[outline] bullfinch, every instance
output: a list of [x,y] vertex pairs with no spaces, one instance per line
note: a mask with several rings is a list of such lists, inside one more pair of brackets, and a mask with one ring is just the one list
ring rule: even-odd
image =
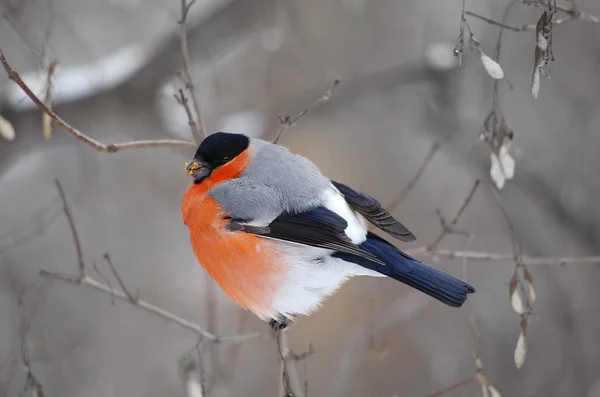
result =
[[377,200],[344,184],[326,178],[314,163],[282,146],[240,134],[217,132],[204,139],[199,146],[193,159],[186,163],[186,172],[194,179],[183,196],[181,207],[183,222],[189,229],[191,244],[197,260],[232,300],[269,323],[273,329],[283,329],[299,315],[309,315],[317,309],[325,298],[333,294],[345,281],[354,276],[389,277],[408,285],[450,306],[460,307],[475,290],[472,286],[450,275],[424,264],[403,252],[384,239],[367,230],[367,221],[392,237],[404,242],[414,241],[415,237],[406,227],[385,210]]

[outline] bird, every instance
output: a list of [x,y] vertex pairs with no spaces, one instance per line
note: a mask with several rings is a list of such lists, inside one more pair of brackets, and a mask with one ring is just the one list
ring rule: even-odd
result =
[[347,185],[325,177],[315,163],[283,146],[262,139],[231,132],[214,132],[201,141],[193,158],[185,163],[185,171],[193,179],[181,199],[182,220],[189,230],[190,242],[196,259],[229,298],[270,325],[273,330],[284,330],[300,316],[310,316],[349,279],[355,276],[388,277],[410,286],[451,307],[461,307],[475,288],[459,279],[423,263],[402,251],[393,244],[367,229],[367,221],[386,234],[402,242],[412,242],[417,238],[374,198]]

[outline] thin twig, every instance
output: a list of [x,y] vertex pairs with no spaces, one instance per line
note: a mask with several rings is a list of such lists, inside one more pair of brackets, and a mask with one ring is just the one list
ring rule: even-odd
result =
[[[52,105],[54,93],[54,88],[53,79],[56,72],[58,68],[58,63],[54,61],[50,63],[48,68],[46,82],[46,90],[44,98],[44,103],[48,108],[48,109],[52,110]],[[42,130],[44,138],[47,140],[51,139],[52,135],[52,119],[46,112],[42,112]]]
[[398,196],[386,207],[391,212],[395,210],[406,198],[414,188],[432,161],[440,146],[439,142],[434,142],[431,147],[425,158],[416,173],[402,190]]
[[108,153],[113,153],[124,150],[157,147],[184,147],[197,148],[196,143],[190,141],[174,139],[152,140],[143,140],[112,144],[104,144],[88,136],[72,126],[45,105],[22,79],[18,73],[12,69],[5,56],[0,48],[0,62],[5,70],[10,80],[17,84],[22,90],[32,101],[40,109],[45,113],[70,135],[82,142],[101,152]]
[[85,266],[80,238],[75,224],[73,215],[68,202],[62,186],[59,180],[55,178],[55,183],[59,193],[61,199],[63,203],[63,209],[69,224],[72,234],[73,239],[77,254],[79,273],[78,280],[85,278],[86,274]]
[[290,351],[287,340],[287,332],[279,330],[281,331],[277,331],[276,338],[280,364],[280,374],[281,372],[279,387],[279,392],[278,397],[296,397],[296,395],[292,389],[291,382],[290,383],[289,365],[288,361],[289,359]]
[[[426,256],[451,260],[458,259],[463,259],[487,261],[498,261],[513,262],[515,258],[514,253],[506,254],[473,251],[455,250],[447,250],[443,249],[439,250],[429,251],[426,245],[413,249],[409,249],[405,251],[407,254],[417,256],[421,255]],[[521,261],[528,265],[559,265],[582,264],[600,264],[600,256],[584,256],[562,257],[543,257],[521,256]]]
[[45,396],[42,385],[33,372],[31,363],[29,350],[27,340],[27,334],[29,333],[30,325],[27,318],[25,305],[23,301],[24,295],[26,291],[23,291],[19,298],[19,305],[21,312],[21,324],[20,328],[21,338],[20,347],[22,363],[25,368],[26,374],[26,378],[23,390],[20,395],[21,396],[26,397],[28,390],[33,390],[37,395],[37,397],[43,397]]
[[[476,18],[484,21],[491,25],[497,26],[517,32],[520,32],[526,30],[531,30],[535,29],[535,25],[524,25],[520,28],[507,25],[501,22],[498,22],[492,19],[490,19],[470,11],[465,11],[465,14]],[[530,26],[534,27],[530,29]]]
[[115,267],[109,254],[104,252],[103,257],[108,264],[114,277],[123,291],[128,297],[132,303],[136,303],[139,299],[139,291],[136,291],[136,294],[134,295],[128,290],[120,275]]
[[[594,23],[600,23],[600,17],[580,10],[578,4],[577,0],[574,1],[571,8],[553,4],[552,8],[562,12],[570,16],[574,19],[581,20]],[[542,0],[523,0],[523,4],[528,5],[540,5],[546,7],[547,3]]]
[[[195,91],[195,87],[192,80],[190,71],[191,65],[187,40],[187,19],[190,8],[194,5],[196,0],[191,0],[188,4],[187,0],[181,0],[181,19],[177,22],[180,26],[180,44],[183,61],[183,70],[185,87],[188,91],[194,107],[195,117],[186,109],[188,116],[190,128],[196,143],[199,143],[207,136],[198,99]],[[186,101],[182,103],[188,103]]]
[[440,242],[449,234],[454,233],[454,228],[460,219],[462,215],[468,206],[471,202],[476,191],[480,184],[480,180],[478,178],[475,182],[459,209],[455,215],[449,223],[447,223],[440,217],[443,229],[439,236],[428,247],[428,251],[435,251]]
[[335,89],[340,83],[340,79],[336,79],[333,83],[330,89],[326,91],[323,95],[318,98],[308,107],[303,110],[294,117],[288,116],[280,116],[280,126],[272,143],[278,143],[281,137],[286,130],[294,126],[306,115],[317,107],[322,103],[330,100]]
[[174,314],[135,297],[127,291],[123,282],[111,261],[109,255],[104,255],[115,277],[121,286],[126,292],[115,289],[111,286],[97,281],[93,279],[86,274],[81,246],[73,217],[67,202],[64,192],[60,183],[56,179],[56,183],[63,202],[65,213],[68,219],[77,250],[77,254],[79,262],[79,273],[75,275],[71,274],[55,273],[42,270],[39,276],[66,282],[75,285],[86,285],[99,291],[110,295],[112,299],[117,298],[145,311],[152,313],[162,318],[176,323],[186,329],[193,331],[198,335],[214,343],[218,343],[227,341],[232,342],[240,342],[249,339],[261,337],[264,335],[257,333],[223,337],[207,331],[201,327]]
[[[112,288],[107,285],[97,281],[88,276],[83,278],[79,284],[87,286],[104,293],[110,295],[115,298],[126,302],[136,307],[158,316],[164,319],[175,323],[201,336],[214,343],[231,342],[238,343],[250,339],[262,338],[265,335],[258,333],[252,333],[240,335],[228,336],[221,336],[208,332],[198,325],[182,318],[166,310],[153,305],[143,300],[139,299],[135,303],[131,301],[128,295],[122,291]],[[76,275],[50,272],[43,270],[39,273],[43,277],[62,281],[74,285],[78,285]]]
[[460,388],[469,384],[475,381],[477,379],[474,377],[470,377],[454,384],[450,386],[446,387],[426,396],[427,397],[439,397],[444,395],[450,392]]

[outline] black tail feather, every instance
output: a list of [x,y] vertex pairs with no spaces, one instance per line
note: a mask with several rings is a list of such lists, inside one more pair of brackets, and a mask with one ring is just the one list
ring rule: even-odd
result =
[[469,293],[475,292],[474,288],[468,284],[448,274],[427,265],[404,253],[388,242],[374,234],[369,232],[366,241],[361,244],[360,248],[373,254],[386,265],[382,265],[354,255],[338,252],[332,256],[358,264],[364,267],[378,272],[412,287],[450,306],[459,307],[465,302]]

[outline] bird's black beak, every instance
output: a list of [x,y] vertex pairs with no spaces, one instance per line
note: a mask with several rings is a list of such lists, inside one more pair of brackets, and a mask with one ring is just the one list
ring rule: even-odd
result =
[[200,158],[194,158],[194,159],[185,163],[186,171],[188,175],[193,177],[195,185],[196,184],[200,183],[205,179],[211,174],[212,168],[208,165],[204,159]]

